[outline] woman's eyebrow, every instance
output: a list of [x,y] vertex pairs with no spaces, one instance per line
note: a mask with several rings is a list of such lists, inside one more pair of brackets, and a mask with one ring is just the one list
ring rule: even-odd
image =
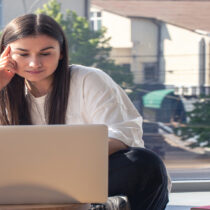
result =
[[[48,46],[50,47],[46,47],[40,50],[40,51],[44,51],[50,49],[56,49],[52,46]],[[25,51],[23,52],[28,52],[29,50],[22,48],[15,48],[16,50]]]
[[44,48],[39,51],[44,51],[50,49],[56,49],[52,46],[51,46]]
[[28,50],[27,49],[19,48],[15,48],[15,50],[18,50],[27,52]]

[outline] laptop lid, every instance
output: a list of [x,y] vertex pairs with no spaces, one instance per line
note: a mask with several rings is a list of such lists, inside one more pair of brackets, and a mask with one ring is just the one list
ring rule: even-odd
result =
[[0,126],[0,204],[37,204],[82,203],[102,203],[107,200],[108,188],[108,140],[107,127],[104,125],[48,125],[44,126],[34,125],[32,126]]

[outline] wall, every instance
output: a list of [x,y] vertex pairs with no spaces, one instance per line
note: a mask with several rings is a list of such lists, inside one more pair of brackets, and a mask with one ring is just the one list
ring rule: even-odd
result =
[[101,12],[102,18],[102,26],[106,28],[107,29],[106,36],[111,38],[110,41],[110,45],[114,48],[130,48],[132,47],[131,36],[131,23],[130,19],[125,17],[108,12],[101,9],[100,8],[93,5],[92,5],[90,9],[91,12]]
[[179,87],[197,87],[205,85],[209,85],[209,81],[205,78],[209,77],[209,67],[207,66],[209,62],[209,55],[208,51],[209,47],[207,43],[209,43],[209,37],[202,34],[195,33],[195,32],[172,25],[168,24],[162,24],[162,53],[163,55],[161,61],[161,81],[166,85],[173,85]]
[[131,41],[131,23],[130,19],[125,17],[108,12],[103,10],[96,6],[92,5],[90,9],[91,12],[101,12],[102,20],[102,26],[106,28],[107,29],[106,36],[106,37],[110,39],[109,43],[112,48],[112,50],[110,54],[110,57],[115,60],[116,64],[131,64],[132,61],[131,56],[131,51],[133,44]]
[[135,77],[134,82],[137,83],[143,83],[145,82],[143,73],[144,63],[153,63],[157,62],[158,38],[158,28],[156,24],[151,20],[141,18],[135,19],[137,18],[132,18],[131,21],[132,40],[133,44],[132,55],[132,64],[131,69],[134,74]]
[[132,48],[131,47],[129,48],[112,48],[112,50],[110,54],[110,57],[115,60],[115,63],[118,64],[131,64],[132,60],[131,55]]

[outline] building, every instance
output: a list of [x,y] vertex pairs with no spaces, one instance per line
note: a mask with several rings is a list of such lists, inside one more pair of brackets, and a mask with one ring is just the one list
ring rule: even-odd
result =
[[[43,4],[47,3],[49,1],[47,0],[0,0],[0,27],[1,29],[10,21],[14,18],[21,15],[34,12],[37,8],[41,8]],[[61,8],[62,12],[66,12],[64,11],[68,9],[75,11],[78,15],[88,18],[89,14],[89,0],[56,0],[61,4]]]
[[202,94],[210,94],[210,65],[209,61],[210,43],[210,1],[195,0],[191,1],[168,1],[164,0],[154,1],[146,1],[141,0],[137,1],[127,0],[92,0],[91,7],[91,19],[92,27],[96,30],[102,26],[107,27],[107,34],[111,39],[110,44],[113,48],[111,56],[118,64],[130,65],[130,68],[134,75],[134,81],[136,84],[155,85],[162,85],[166,88],[174,88],[176,93],[180,95],[195,96]]

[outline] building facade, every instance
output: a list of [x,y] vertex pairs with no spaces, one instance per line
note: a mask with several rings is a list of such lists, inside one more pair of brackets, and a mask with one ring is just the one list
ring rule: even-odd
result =
[[[130,65],[130,70],[133,72],[135,84],[141,84],[162,85],[166,88],[174,88],[176,94],[190,96],[196,96],[202,94],[210,94],[210,68],[209,63],[210,37],[208,32],[203,30],[199,30],[199,26],[193,26],[193,16],[189,17],[192,21],[188,23],[183,23],[174,21],[168,17],[161,18],[157,15],[148,15],[142,10],[133,8],[133,12],[130,4],[130,9],[125,6],[127,1],[117,3],[112,5],[105,4],[108,2],[93,0],[90,11],[93,17],[96,13],[100,19],[100,26],[107,27],[107,36],[111,37],[110,44],[113,48],[111,56],[118,64]],[[145,10],[149,8],[148,3],[140,2],[134,2],[136,7],[141,5],[140,9],[145,6]],[[205,27],[208,31],[210,28],[210,23],[209,28]],[[97,24],[97,21],[91,24]],[[151,13],[153,11],[147,10]],[[153,1],[153,6],[155,6]]]

